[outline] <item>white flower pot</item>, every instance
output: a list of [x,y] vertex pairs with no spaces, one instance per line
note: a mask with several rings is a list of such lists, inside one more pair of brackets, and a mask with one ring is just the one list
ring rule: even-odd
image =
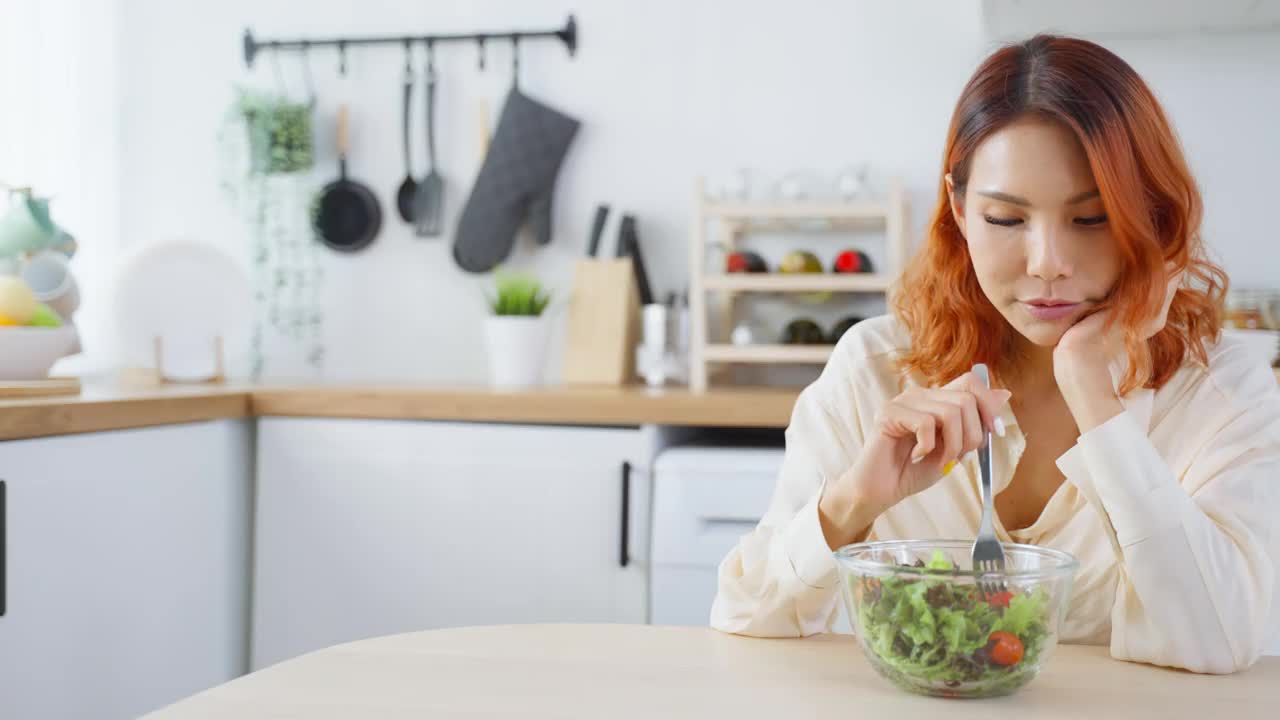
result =
[[545,365],[545,356],[550,327],[544,316],[490,316],[485,319],[485,331],[491,385],[506,389],[535,387],[542,384]]

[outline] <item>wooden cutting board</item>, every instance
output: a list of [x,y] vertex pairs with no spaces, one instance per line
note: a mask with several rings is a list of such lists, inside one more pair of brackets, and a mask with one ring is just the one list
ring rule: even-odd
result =
[[29,397],[75,395],[81,393],[81,381],[77,378],[51,378],[46,380],[24,381],[0,381],[0,399],[24,398]]

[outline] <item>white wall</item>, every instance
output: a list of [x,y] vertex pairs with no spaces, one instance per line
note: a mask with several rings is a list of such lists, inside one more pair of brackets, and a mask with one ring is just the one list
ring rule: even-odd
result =
[[[691,178],[746,166],[769,178],[806,168],[829,178],[850,162],[870,162],[878,177],[901,175],[912,192],[916,233],[928,209],[949,114],[963,82],[989,47],[978,0],[955,2],[826,1],[705,3],[584,0],[572,7],[544,0],[426,3],[377,0],[298,3],[232,0],[217,5],[135,0],[122,3],[121,36],[123,157],[121,235],[125,244],[176,236],[195,236],[244,255],[246,235],[218,190],[216,137],[235,82],[247,80],[237,47],[243,26],[265,36],[447,31],[560,25],[571,8],[581,30],[578,57],[570,61],[556,42],[525,45],[521,84],[529,93],[580,118],[584,124],[560,177],[554,246],[536,251],[524,240],[511,264],[534,269],[563,292],[585,242],[592,207],[602,200],[637,213],[654,283],[660,292],[684,286]],[[1280,112],[1280,35],[1107,39],[1152,80],[1182,134],[1209,201],[1206,233],[1232,271],[1249,284],[1280,277],[1280,251],[1256,256],[1259,241],[1276,237],[1264,220],[1265,167],[1277,167],[1280,143],[1266,123]],[[483,279],[463,273],[452,264],[448,239],[423,241],[391,218],[374,247],[357,257],[325,255],[327,379],[475,383],[484,379],[481,327]],[[334,104],[345,95],[355,108],[352,171],[388,201],[403,174],[399,143],[400,51],[389,49],[351,52],[349,83],[339,83],[332,53],[311,58],[320,87],[321,138],[329,137]],[[449,193],[450,228],[477,168],[475,120],[477,102],[489,100],[495,122],[509,78],[507,46],[492,45],[487,72],[478,73],[470,46],[440,51],[439,140]],[[247,79],[263,87],[273,84],[270,61],[264,57]],[[319,185],[334,173],[332,153],[325,150],[314,178]],[[284,70],[295,91],[301,83],[296,59],[285,57]]]

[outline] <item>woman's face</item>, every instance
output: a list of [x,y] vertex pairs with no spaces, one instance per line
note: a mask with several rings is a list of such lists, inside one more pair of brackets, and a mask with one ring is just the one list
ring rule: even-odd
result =
[[1019,333],[1037,346],[1054,347],[1064,332],[1105,299],[1118,278],[1121,263],[1085,152],[1074,134],[1062,124],[1040,119],[1026,119],[1014,123],[989,136],[975,151],[963,197],[954,191],[951,176],[947,176],[952,209],[967,243],[979,284],[991,303]]

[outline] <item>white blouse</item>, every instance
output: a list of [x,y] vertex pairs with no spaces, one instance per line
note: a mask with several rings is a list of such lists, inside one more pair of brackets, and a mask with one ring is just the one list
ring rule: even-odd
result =
[[[1109,644],[1115,658],[1222,674],[1246,668],[1257,659],[1280,620],[1280,594],[1276,589],[1280,557],[1280,389],[1272,372],[1239,341],[1226,338],[1209,348],[1209,368],[1188,362],[1160,390],[1138,389],[1121,399],[1126,411],[1084,435],[1055,462],[1066,478],[1032,526],[1008,532],[995,521],[999,539],[1066,550],[1080,560],[1061,637],[1063,642]],[[759,636],[802,636],[830,631],[839,608],[836,566],[819,524],[817,505],[823,486],[849,468],[882,406],[901,391],[893,357],[910,343],[906,328],[891,315],[864,321],[845,334],[819,379],[802,392],[791,417],[784,463],[768,513],[722,562],[711,622],[720,631]],[[869,539],[974,538],[980,516],[976,453],[971,453],[936,485],[894,506],[873,523]],[[1005,411],[1006,437],[993,437],[994,491],[1008,486],[1026,443],[1012,411]]]

